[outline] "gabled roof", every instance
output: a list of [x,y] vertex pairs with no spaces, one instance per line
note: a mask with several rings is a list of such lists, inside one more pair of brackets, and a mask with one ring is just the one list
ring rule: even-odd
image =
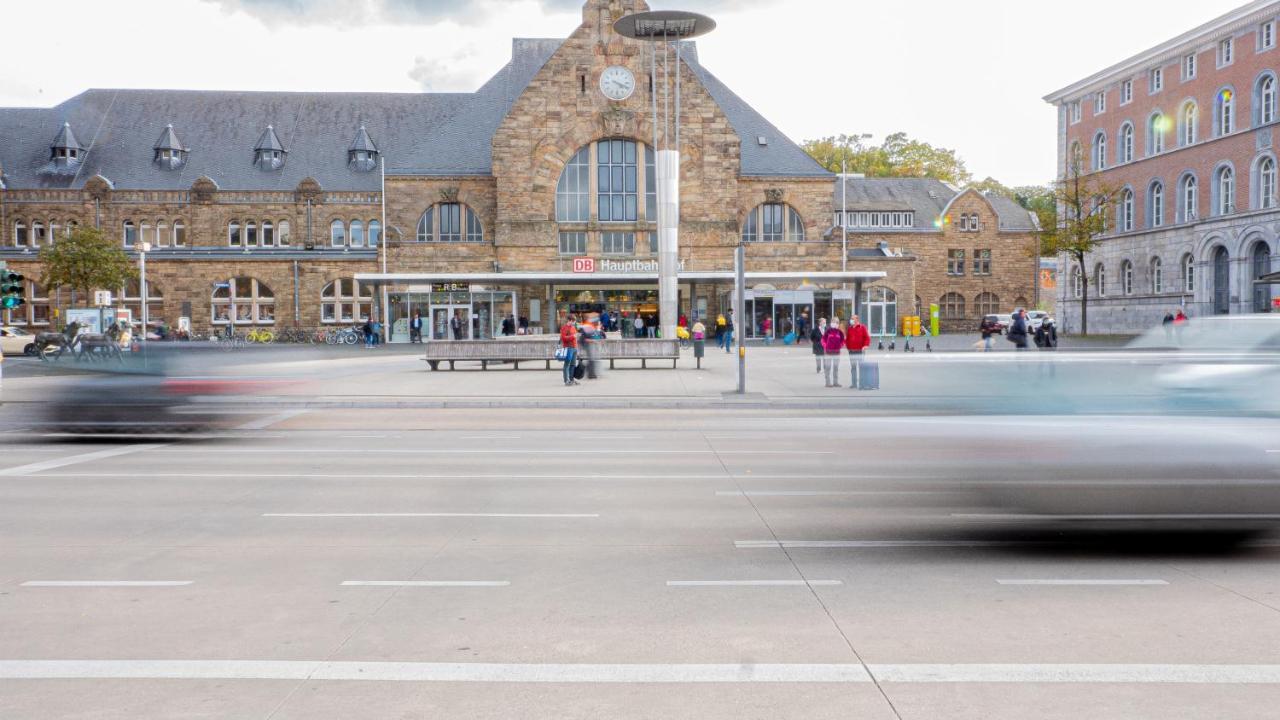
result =
[[[871,178],[847,176],[844,180],[844,207],[848,212],[867,211],[914,211],[913,230],[926,231],[935,229],[934,221],[943,214],[952,201],[964,192],[938,180],[930,178]],[[1000,231],[1033,231],[1035,227],[1031,214],[1012,199],[999,195],[992,194],[983,196],[997,214]],[[839,211],[842,206],[841,182],[838,177],[833,185],[832,210]]]
[[285,148],[276,134],[272,125],[268,125],[258,140],[254,147],[254,151],[278,151],[285,152]]
[[58,133],[55,137],[50,147],[55,148],[64,148],[80,150],[85,148],[79,142],[72,130],[69,122],[64,122]]
[[378,151],[376,146],[370,137],[366,129],[365,125],[361,124],[351,144],[348,149],[350,151],[363,151],[376,153]]
[[186,150],[179,141],[173,128],[173,124],[168,124],[157,140],[153,149],[158,150],[174,150],[181,151]]

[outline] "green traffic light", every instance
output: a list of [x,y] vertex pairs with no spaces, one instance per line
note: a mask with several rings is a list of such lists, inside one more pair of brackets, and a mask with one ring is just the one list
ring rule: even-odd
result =
[[0,303],[4,309],[15,309],[26,303],[21,297],[5,296]]

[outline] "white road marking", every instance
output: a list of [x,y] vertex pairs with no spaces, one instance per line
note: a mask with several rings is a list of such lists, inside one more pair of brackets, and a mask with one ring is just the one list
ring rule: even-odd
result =
[[505,587],[510,585],[510,581],[439,581],[417,580],[349,580],[341,582],[342,586],[396,587]]
[[[310,412],[310,409],[292,409],[253,420],[237,427],[236,430],[258,430],[265,429],[273,425]],[[237,448],[236,453],[244,452],[245,450]]]
[[[580,453],[582,448],[545,449],[479,448],[389,448],[376,451],[381,455],[447,455],[451,454],[468,455],[477,454],[562,455],[566,453]],[[833,455],[836,451],[804,450],[714,450],[702,448],[696,449],[645,449],[609,448],[610,455],[625,454],[645,455],[666,454],[672,455],[695,454],[715,454],[794,455],[800,452],[806,455]],[[351,453],[350,448],[265,448],[236,448],[236,454],[342,454]],[[274,416],[273,424],[287,418]],[[179,448],[185,454],[190,454],[190,448]],[[242,425],[239,429],[254,429]],[[487,436],[482,439],[499,439]]]
[[805,497],[838,496],[896,495],[909,495],[936,494],[936,491],[920,490],[865,490],[863,491],[717,491],[715,496],[730,497]]
[[591,513],[434,513],[263,513],[261,517],[300,518],[598,518],[599,514]]
[[734,543],[737,549],[783,548],[905,548],[928,547],[932,548],[947,547],[966,548],[989,547],[1000,547],[1024,544],[1010,541],[946,540],[830,540],[826,541],[810,540],[739,540]]
[[488,440],[511,439],[519,439],[522,437],[518,435],[475,435],[473,436],[462,436],[462,439],[467,440]]
[[996,582],[1001,585],[1020,586],[1159,586],[1168,585],[1168,581],[1157,579],[997,579]]
[[1280,664],[1017,664],[829,664],[588,664],[373,662],[347,661],[179,660],[0,660],[0,679],[176,679],[434,682],[680,684],[723,683],[865,683],[873,681],[888,683],[1061,683],[1084,684],[1109,683],[1150,684],[1280,684]]
[[840,586],[844,583],[838,580],[691,580],[673,580],[665,582],[667,586],[674,587],[735,587],[739,586],[750,587],[780,587],[795,586],[806,587],[810,586],[817,587]]
[[125,455],[163,447],[165,443],[142,443],[68,456],[7,468],[0,470],[0,476],[20,476],[38,473],[43,471],[91,461]]
[[[738,479],[765,480],[848,480],[849,476],[837,475],[826,476],[804,475],[787,476],[750,474],[739,476],[720,474],[694,475],[632,475],[608,473],[588,474],[520,474],[504,473],[482,474],[454,473],[429,474],[417,473],[390,474],[314,473],[284,473],[256,472],[250,468],[241,472],[227,473],[192,473],[170,472],[156,473],[138,472],[116,473],[103,472],[85,473],[41,473],[40,477],[63,478],[167,478],[212,479],[240,478],[377,480],[384,479],[446,480],[615,480],[664,481],[714,480],[719,481]],[[33,473],[10,473],[20,477]]]
[[194,581],[163,580],[159,581],[135,581],[113,580],[108,581],[88,580],[64,581],[40,580],[21,582],[22,587],[171,587],[192,585]]
[[1120,521],[1138,520],[1165,521],[1192,520],[1275,520],[1280,519],[1280,514],[1225,513],[1221,514],[1204,513],[1126,514],[1048,514],[952,513],[951,517],[969,520],[994,521],[1072,520],[1077,521],[1113,520]]

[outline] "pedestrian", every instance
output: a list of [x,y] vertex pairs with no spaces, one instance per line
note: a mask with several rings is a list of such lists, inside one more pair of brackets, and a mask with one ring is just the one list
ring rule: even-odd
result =
[[1172,338],[1174,321],[1174,315],[1172,311],[1168,311],[1162,319],[1162,325],[1165,336],[1167,342],[1171,342]]
[[638,312],[634,319],[633,324],[634,337],[638,339],[644,337],[645,331],[645,322],[641,315]]
[[683,314],[679,315],[677,325],[680,327],[688,327],[688,318]]
[[1011,325],[1007,332],[1007,339],[1014,344],[1016,349],[1020,351],[1027,349],[1027,322],[1025,313],[1021,308],[1017,308],[1013,314]]
[[415,311],[410,321],[410,343],[422,343],[422,320],[420,316],[420,312]]
[[718,348],[723,348],[724,344],[724,336],[726,324],[725,316],[722,313],[717,315],[714,325],[715,325],[715,338]]
[[724,338],[725,336],[725,352],[730,353],[733,344],[734,320],[733,312],[731,309],[726,319]]
[[1052,320],[1046,317],[1037,328],[1034,334],[1035,343],[1037,347],[1043,350],[1052,350],[1056,348],[1058,343],[1056,327]]
[[1175,315],[1173,322],[1173,328],[1177,343],[1181,345],[1183,332],[1189,321],[1189,319],[1182,309],[1179,309]]
[[827,328],[827,323],[826,318],[820,318],[817,326],[810,331],[809,339],[812,347],[812,353],[815,358],[816,373],[823,373],[823,356],[826,354],[823,346],[823,335]]
[[990,352],[992,349],[992,337],[1000,333],[999,322],[994,316],[989,315],[984,317],[979,328],[981,335],[984,352]]
[[562,373],[564,386],[579,384],[572,374],[577,357],[578,335],[575,316],[570,314],[560,329],[560,350],[558,354],[563,361]]
[[462,340],[463,324],[460,312],[461,311],[456,311],[450,320],[450,329],[454,340]]
[[766,345],[772,345],[772,335],[773,327],[772,320],[769,316],[765,316],[761,324],[762,334]]
[[802,310],[800,317],[796,320],[796,337],[798,342],[802,338],[809,338],[810,323],[809,320],[808,310]]
[[845,338],[845,346],[848,350],[851,375],[850,389],[861,389],[866,384],[862,376],[864,355],[871,342],[868,328],[861,323],[858,315],[852,315],[849,328]]
[[581,326],[579,330],[579,347],[585,367],[586,377],[590,379],[598,379],[599,340],[603,340],[603,336],[599,331],[599,316],[591,315]]
[[823,336],[823,363],[825,375],[826,387],[842,387],[838,381],[838,373],[840,353],[845,341],[845,336],[839,326],[839,320],[834,320],[825,330]]
[[364,346],[367,350],[373,348],[373,328],[372,321],[367,318],[362,326],[362,330],[364,342]]

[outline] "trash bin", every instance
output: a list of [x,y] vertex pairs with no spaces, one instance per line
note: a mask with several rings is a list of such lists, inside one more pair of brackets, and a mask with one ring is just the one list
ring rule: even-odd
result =
[[705,337],[697,337],[692,342],[695,360],[697,360],[697,368],[700,369],[701,365],[701,360],[704,356],[705,350]]

